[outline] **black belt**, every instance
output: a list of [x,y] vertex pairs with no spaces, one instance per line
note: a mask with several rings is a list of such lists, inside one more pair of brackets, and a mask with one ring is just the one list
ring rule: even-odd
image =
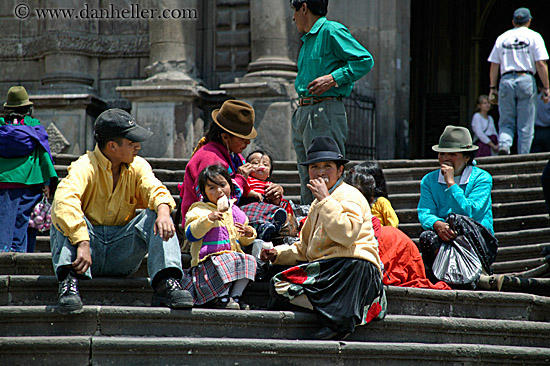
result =
[[514,73],[520,75],[527,74],[534,75],[534,73],[530,71],[509,71],[504,73],[500,76],[504,76],[505,75]]

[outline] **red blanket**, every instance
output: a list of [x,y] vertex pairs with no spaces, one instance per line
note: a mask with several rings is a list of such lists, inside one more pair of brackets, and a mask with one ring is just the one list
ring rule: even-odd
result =
[[383,276],[383,284],[405,287],[425,288],[447,290],[451,289],[447,284],[441,281],[433,284],[426,278],[424,266],[421,255],[417,247],[414,243],[407,235],[397,228],[389,226],[377,226],[373,219],[374,228],[379,244],[379,252],[381,260],[384,265],[385,272]]

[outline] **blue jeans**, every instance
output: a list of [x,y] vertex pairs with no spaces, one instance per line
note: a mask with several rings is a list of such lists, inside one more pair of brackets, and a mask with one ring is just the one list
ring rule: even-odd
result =
[[32,248],[28,248],[28,236],[27,232],[30,215],[34,206],[39,202],[42,196],[42,190],[40,185],[22,188],[4,189],[0,189],[0,252],[20,252],[24,253],[31,249],[34,251],[34,242],[31,244]]
[[297,157],[298,167],[301,183],[301,204],[310,204],[313,200],[313,196],[311,192],[307,187],[309,180],[308,167],[299,164],[307,160],[307,151],[313,139],[320,136],[330,136],[335,140],[343,156],[345,156],[345,144],[348,134],[347,118],[345,108],[342,101],[336,100],[327,100],[315,104],[298,107],[295,111],[292,118],[292,138]]
[[518,154],[529,154],[534,134],[534,128],[536,108],[535,100],[537,93],[535,80],[533,75],[527,74],[519,75],[515,73],[503,75],[500,82],[499,96],[499,133],[500,131],[499,144],[503,147],[511,148],[516,130],[517,130]]
[[[163,241],[161,237],[153,234],[154,224],[157,217],[156,212],[146,209],[124,226],[94,226],[85,217],[90,237],[90,248],[92,259],[92,265],[83,275],[91,280],[92,276],[127,276],[137,271],[146,254],[149,253],[148,260],[148,272],[151,279],[160,271],[167,268],[176,268],[183,274],[181,263],[181,253],[179,243],[176,235],[167,241]],[[73,244],[53,225],[50,230],[52,259],[55,274],[59,277],[61,267],[70,265],[76,258],[77,246]]]

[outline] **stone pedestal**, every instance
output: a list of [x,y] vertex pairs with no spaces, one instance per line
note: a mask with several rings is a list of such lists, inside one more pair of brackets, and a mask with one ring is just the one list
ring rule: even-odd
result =
[[203,135],[204,124],[200,116],[200,111],[196,104],[201,87],[185,85],[141,85],[124,87],[118,87],[117,91],[125,98],[132,102],[132,114],[140,125],[154,132],[153,137],[142,143],[141,155],[148,157],[189,158],[197,142]]
[[[150,45],[150,65],[146,67],[147,79],[132,82],[132,86],[116,88],[121,95],[132,102],[132,114],[140,125],[154,132],[153,137],[142,143],[141,155],[148,157],[189,158],[198,140],[203,134],[204,123],[200,116],[200,110],[197,105],[200,91],[205,90],[196,76],[195,59],[196,61],[197,19],[190,19],[153,19],[149,21]],[[159,8],[172,9],[198,8],[198,1],[164,0],[159,2]]]
[[30,98],[34,104],[34,111],[33,115],[40,120],[49,133],[50,145],[53,153],[63,153],[79,155],[83,154],[88,150],[92,150],[96,144],[93,135],[93,126],[95,119],[106,107],[104,102],[92,94],[48,94],[46,95],[31,95]]

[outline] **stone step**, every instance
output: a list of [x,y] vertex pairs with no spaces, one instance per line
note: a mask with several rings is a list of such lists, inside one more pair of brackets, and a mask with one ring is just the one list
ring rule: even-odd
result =
[[550,243],[546,242],[547,243],[540,243],[528,245],[524,245],[505,247],[500,247],[498,251],[496,260],[499,262],[526,259],[543,256],[541,252],[545,247],[550,247]]
[[[495,274],[517,273],[527,271],[540,266],[546,263],[548,263],[548,259],[544,257],[540,257],[538,258],[534,258],[518,260],[506,261],[501,261],[493,263],[492,267]],[[550,296],[550,290],[549,293]]]
[[[550,321],[550,298],[533,294],[481,291],[449,290],[436,290],[387,286],[388,313],[394,315],[437,316],[467,318]],[[87,281],[80,281],[79,287],[84,304],[89,305],[107,305],[149,307],[152,293],[148,278],[138,277],[136,278],[98,278]],[[55,305],[57,301],[57,281],[54,276],[38,275],[0,275],[0,306],[14,306]],[[268,282],[259,282],[249,284],[244,295],[246,301],[257,308],[265,308],[268,300]],[[550,280],[543,279],[537,290],[542,294],[550,295]]]
[[[516,230],[522,230],[532,228],[541,228],[549,226],[548,214],[539,214],[537,215],[533,215],[512,217],[498,218],[494,219],[494,228],[495,232],[511,231]],[[421,225],[418,221],[410,223],[404,223],[400,221],[399,228],[409,236],[413,238],[417,238],[424,231]]]
[[[166,308],[101,306],[85,306],[80,314],[59,315],[53,307],[37,306],[0,306],[0,334],[5,337],[50,336],[101,336],[118,337],[122,336],[141,337],[198,337],[308,340],[319,327],[316,315],[308,311],[264,311],[260,310],[242,311],[196,308],[189,310],[171,310]],[[550,324],[545,322],[418,316],[389,315],[382,321],[375,321],[368,325],[359,327],[346,341],[362,342],[427,343],[435,344],[450,343],[550,348],[547,340],[550,335]]]
[[[480,164],[477,166],[487,171],[494,176],[510,174],[526,174],[537,173],[541,174],[548,160],[535,160],[528,163],[522,161],[518,162],[513,162],[498,164],[488,164],[484,165]],[[387,181],[397,181],[412,180],[419,181],[428,173],[437,169],[438,166],[417,167],[416,166],[405,166],[398,168],[384,169],[384,174]]]
[[[531,188],[503,189],[493,189],[491,193],[493,204],[530,201],[543,200],[544,198],[541,186]],[[416,208],[420,198],[420,192],[414,193],[394,194],[389,197],[393,207],[396,209],[403,208]]]
[[[547,214],[545,202],[544,200],[537,200],[535,201],[516,202],[504,203],[493,203],[493,216],[495,219],[500,218],[505,218]],[[399,208],[395,209],[397,215],[401,223],[418,223],[418,215],[416,207],[412,208],[400,209]]]
[[[501,189],[538,187],[540,186],[541,172],[535,172],[537,173],[509,175],[511,174],[493,176],[493,190]],[[420,180],[403,180],[401,181],[387,181],[387,185],[390,201],[393,194],[418,193],[420,192]]]
[[327,341],[308,341],[257,339],[170,337],[128,337],[77,336],[73,337],[0,337],[0,354],[9,365],[41,364],[46,366],[64,364],[69,358],[72,365],[149,365],[154,358],[155,364],[170,365],[217,365],[221,366],[284,365],[308,366],[313,364],[320,366],[374,364],[393,365],[432,365],[436,366],[479,365],[501,366],[506,365],[541,365],[550,361],[550,352],[549,348],[481,345],[455,343],[443,344],[380,342]]

